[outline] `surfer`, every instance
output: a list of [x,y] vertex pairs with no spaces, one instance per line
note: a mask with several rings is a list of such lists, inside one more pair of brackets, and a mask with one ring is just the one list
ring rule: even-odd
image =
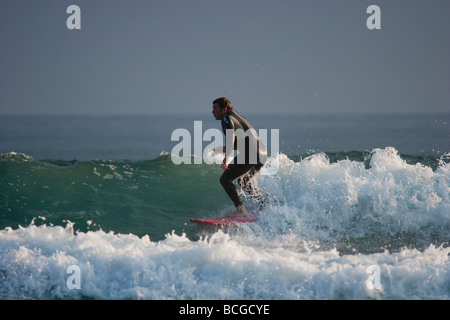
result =
[[[264,145],[249,122],[234,109],[229,99],[222,97],[213,101],[212,113],[216,120],[221,120],[222,129],[225,135],[226,141],[226,146],[216,148],[215,153],[224,153],[225,155],[222,165],[224,172],[220,178],[220,182],[228,195],[236,207],[236,211],[227,216],[247,216],[247,211],[233,181],[237,179],[238,184],[256,201],[261,201],[261,197],[257,195],[255,188],[252,186],[251,179],[257,174],[264,164],[267,157],[267,152]],[[238,150],[238,155],[232,159],[233,150]]]

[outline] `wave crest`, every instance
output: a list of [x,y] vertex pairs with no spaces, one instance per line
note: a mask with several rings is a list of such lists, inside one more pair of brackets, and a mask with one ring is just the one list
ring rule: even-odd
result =
[[367,160],[368,166],[363,162],[353,161],[347,159],[331,163],[326,154],[315,154],[296,163],[284,155],[279,155],[280,168],[277,176],[260,176],[258,180],[261,190],[269,190],[270,197],[283,204],[271,205],[263,213],[262,225],[259,230],[274,230],[272,240],[277,236],[295,235],[300,239],[337,243],[350,243],[365,247],[364,251],[377,251],[384,250],[388,244],[397,249],[403,246],[413,245],[417,247],[426,246],[432,241],[447,241],[450,235],[450,183],[449,164],[445,164],[434,171],[430,168],[419,163],[409,164],[399,156],[394,148],[374,149]]

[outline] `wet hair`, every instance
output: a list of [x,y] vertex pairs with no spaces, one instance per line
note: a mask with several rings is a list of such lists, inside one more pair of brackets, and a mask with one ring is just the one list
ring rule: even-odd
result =
[[213,101],[213,104],[218,104],[220,108],[221,109],[228,108],[228,111],[230,111],[234,108],[233,107],[230,100],[229,99],[225,97],[220,97],[222,98],[218,98]]

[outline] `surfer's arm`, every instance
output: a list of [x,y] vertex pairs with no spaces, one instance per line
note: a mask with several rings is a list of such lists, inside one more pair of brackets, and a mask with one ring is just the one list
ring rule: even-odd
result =
[[235,125],[232,117],[230,117],[227,113],[222,119],[222,128],[225,135],[225,145],[222,150],[225,154],[225,156],[222,164],[222,168],[227,169],[228,167],[228,162],[229,164],[232,160],[232,156],[234,148],[235,136]]
[[228,126],[226,127],[225,134],[225,142],[226,144],[223,149],[224,154],[224,158],[222,166],[223,170],[228,168],[228,164],[232,161],[233,157],[234,146],[235,138],[234,126],[232,121],[230,121]]
[[215,148],[214,151],[215,154],[224,153],[226,152],[226,148],[225,146],[222,146]]
[[[221,146],[214,149],[215,154],[224,153],[226,153],[226,148],[225,146]],[[221,167],[226,170],[227,168],[228,170],[228,164],[227,157],[225,156],[222,163]]]
[[[217,154],[222,153],[226,153],[226,147],[224,146],[219,146],[221,147],[217,147],[214,149],[214,153]],[[221,167],[226,170],[227,168],[228,170],[228,163],[226,155],[225,155],[224,159],[223,159]]]
[[228,164],[232,161],[232,157],[228,155],[227,156],[226,149],[227,149],[226,146],[224,146],[216,148],[216,150],[219,149],[220,151],[216,153],[224,153],[224,156],[221,167],[225,170],[228,169]]

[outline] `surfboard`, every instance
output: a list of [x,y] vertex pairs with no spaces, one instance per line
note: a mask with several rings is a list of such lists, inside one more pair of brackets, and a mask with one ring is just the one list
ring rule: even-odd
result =
[[226,216],[222,217],[216,217],[205,219],[191,219],[190,222],[195,223],[203,225],[209,225],[226,226],[233,225],[239,223],[245,223],[254,222],[258,221],[258,217],[255,215],[249,215],[245,217],[230,217]]

